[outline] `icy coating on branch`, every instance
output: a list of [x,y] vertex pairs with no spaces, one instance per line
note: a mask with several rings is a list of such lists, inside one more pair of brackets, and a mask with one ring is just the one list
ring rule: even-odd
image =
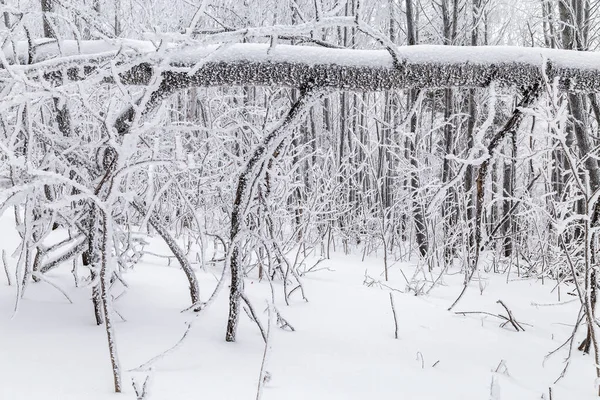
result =
[[[25,73],[43,71],[47,80],[51,80],[66,70],[70,79],[80,79],[114,59],[122,69],[120,75],[124,84],[146,85],[150,82],[153,68],[158,68],[161,72],[167,92],[191,86],[238,86],[243,85],[301,87],[315,86],[363,91],[412,88],[485,87],[493,80],[500,86],[527,87],[542,80],[545,73],[549,82],[557,80],[562,88],[569,91],[600,92],[600,53],[550,49],[500,46],[444,46],[428,45],[408,46],[385,50],[358,50],[284,45],[250,44],[195,45],[171,43],[158,48],[148,41],[121,40],[112,42],[98,41],[66,41],[38,44],[32,55],[25,43],[17,43],[16,49],[4,48],[4,56],[10,65],[3,64],[4,69],[9,68],[13,73],[20,70]],[[1,77],[8,77],[5,69]]]

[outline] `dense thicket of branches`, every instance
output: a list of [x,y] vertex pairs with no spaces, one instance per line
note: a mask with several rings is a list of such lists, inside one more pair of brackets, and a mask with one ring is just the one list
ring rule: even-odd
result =
[[[576,286],[587,322],[587,336],[580,349],[599,353],[595,342],[596,260],[599,184],[598,148],[600,69],[596,53],[597,2],[589,0],[500,1],[496,0],[347,0],[236,1],[164,2],[49,0],[20,2],[5,0],[2,4],[0,76],[0,212],[14,212],[23,244],[7,262],[17,290],[16,308],[31,281],[47,281],[46,272],[70,262],[76,284],[90,286],[97,324],[106,326],[117,392],[121,386],[111,318],[111,286],[126,284],[122,272],[134,267],[145,252],[143,234],[161,235],[189,280],[192,308],[196,313],[208,306],[231,275],[231,307],[226,340],[235,341],[241,302],[252,308],[242,289],[245,275],[282,282],[285,302],[292,296],[304,297],[302,279],[310,253],[326,258],[335,250],[383,253],[385,280],[394,261],[417,257],[422,268],[439,278],[451,268],[460,268],[465,277],[464,291],[482,264],[480,254],[490,254],[495,271],[556,279]],[[225,271],[213,294],[200,293],[195,275],[200,267]],[[421,280],[415,277],[407,286],[418,295],[434,289],[439,279]],[[522,49],[472,48],[481,45],[521,45]],[[65,240],[49,242],[51,235]]]

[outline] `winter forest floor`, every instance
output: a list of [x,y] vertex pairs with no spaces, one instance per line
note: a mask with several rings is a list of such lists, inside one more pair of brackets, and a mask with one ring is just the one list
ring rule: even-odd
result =
[[[574,289],[561,284],[561,305],[547,306],[558,301],[555,282],[517,278],[514,268],[510,275],[481,272],[454,311],[478,311],[507,315],[496,301],[501,299],[526,330],[518,333],[511,326],[499,327],[502,320],[482,314],[459,315],[446,310],[460,292],[463,277],[457,268],[427,295],[417,296],[408,291],[402,272],[410,279],[415,269],[414,262],[392,265],[388,285],[405,293],[394,292],[400,338],[394,340],[394,324],[388,289],[376,285],[364,286],[365,274],[383,282],[383,261],[373,257],[361,261],[361,254],[343,255],[339,250],[318,266],[328,268],[303,277],[308,303],[297,293],[292,294],[290,306],[286,306],[276,285],[278,311],[297,329],[294,333],[273,328],[270,340],[272,348],[267,365],[271,378],[264,388],[263,399],[396,399],[491,400],[549,399],[549,386],[554,400],[593,399],[595,394],[593,360],[575,350],[566,377],[554,385],[563,368],[568,348],[564,348],[544,362],[544,357],[570,337],[579,307],[578,299],[567,294]],[[0,274],[0,400],[88,400],[135,399],[129,371],[178,342],[191,315],[179,312],[190,304],[184,273],[159,258],[147,257],[125,276],[130,288],[114,305],[127,322],[116,322],[118,348],[124,373],[125,394],[113,394],[105,330],[94,325],[89,288],[75,288],[68,264],[47,274],[50,280],[66,290],[74,304],[70,304],[61,293],[47,283],[31,284],[14,316],[15,292]],[[183,345],[156,365],[147,400],[222,399],[255,399],[264,343],[255,324],[243,315],[236,344],[224,342],[228,295],[226,286],[213,306],[203,311]],[[270,298],[269,283],[248,279],[245,290],[266,326],[266,299]],[[17,245],[17,236],[6,213],[0,220],[0,248],[11,254]],[[211,294],[219,269],[198,272],[203,297]],[[156,240],[151,251],[168,255],[166,247]]]

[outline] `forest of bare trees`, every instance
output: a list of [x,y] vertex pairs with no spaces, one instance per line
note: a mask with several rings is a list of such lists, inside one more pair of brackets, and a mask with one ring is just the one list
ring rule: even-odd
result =
[[[589,366],[600,380],[600,357],[596,313],[600,204],[600,108],[599,1],[593,0],[151,0],[2,0],[0,71],[0,214],[13,215],[20,245],[2,252],[7,283],[15,290],[10,308],[16,314],[29,291],[45,283],[69,299],[69,289],[50,275],[61,268],[71,274],[69,285],[89,291],[90,321],[105,328],[116,393],[123,390],[113,303],[128,286],[127,275],[151,250],[145,236],[161,238],[171,253],[164,258],[180,267],[188,286],[186,312],[199,316],[220,297],[229,298],[225,340],[233,343],[246,333],[237,326],[246,313],[268,343],[272,324],[293,331],[282,307],[296,300],[309,301],[304,276],[338,253],[381,257],[381,284],[399,276],[409,294],[422,297],[434,293],[452,273],[462,277],[447,308],[454,313],[484,271],[552,283],[577,296],[579,313],[572,314],[573,334],[560,338],[572,358],[577,350],[590,355]],[[271,287],[267,322],[261,322],[263,306],[245,294],[249,278]],[[399,262],[412,262],[418,267],[413,276],[401,276],[395,266]],[[216,282],[208,291],[198,282],[198,273],[212,271]],[[146,389],[135,385],[138,398],[144,398]]]

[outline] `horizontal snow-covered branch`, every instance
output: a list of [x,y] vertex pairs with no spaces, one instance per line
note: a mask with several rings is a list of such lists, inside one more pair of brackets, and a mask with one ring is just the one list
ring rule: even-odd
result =
[[[119,40],[113,41],[64,41],[39,44],[33,57],[25,43],[17,43],[16,49],[5,49],[2,79],[22,73],[30,76],[61,77],[53,81],[64,83],[65,77],[76,81],[117,59],[123,84],[148,85],[155,70],[162,74],[162,91],[166,94],[182,88],[196,86],[268,86],[301,87],[316,86],[327,88],[366,91],[413,88],[485,87],[493,81],[499,86],[513,86],[526,87],[542,80],[545,74],[550,81],[557,80],[564,91],[600,92],[600,53],[536,48],[484,46],[470,47],[421,45],[382,50],[335,49],[306,46],[251,44],[195,45],[174,43],[157,46],[148,41]],[[28,61],[29,65],[18,65],[19,61]],[[11,75],[6,73],[6,69],[11,69]]]

